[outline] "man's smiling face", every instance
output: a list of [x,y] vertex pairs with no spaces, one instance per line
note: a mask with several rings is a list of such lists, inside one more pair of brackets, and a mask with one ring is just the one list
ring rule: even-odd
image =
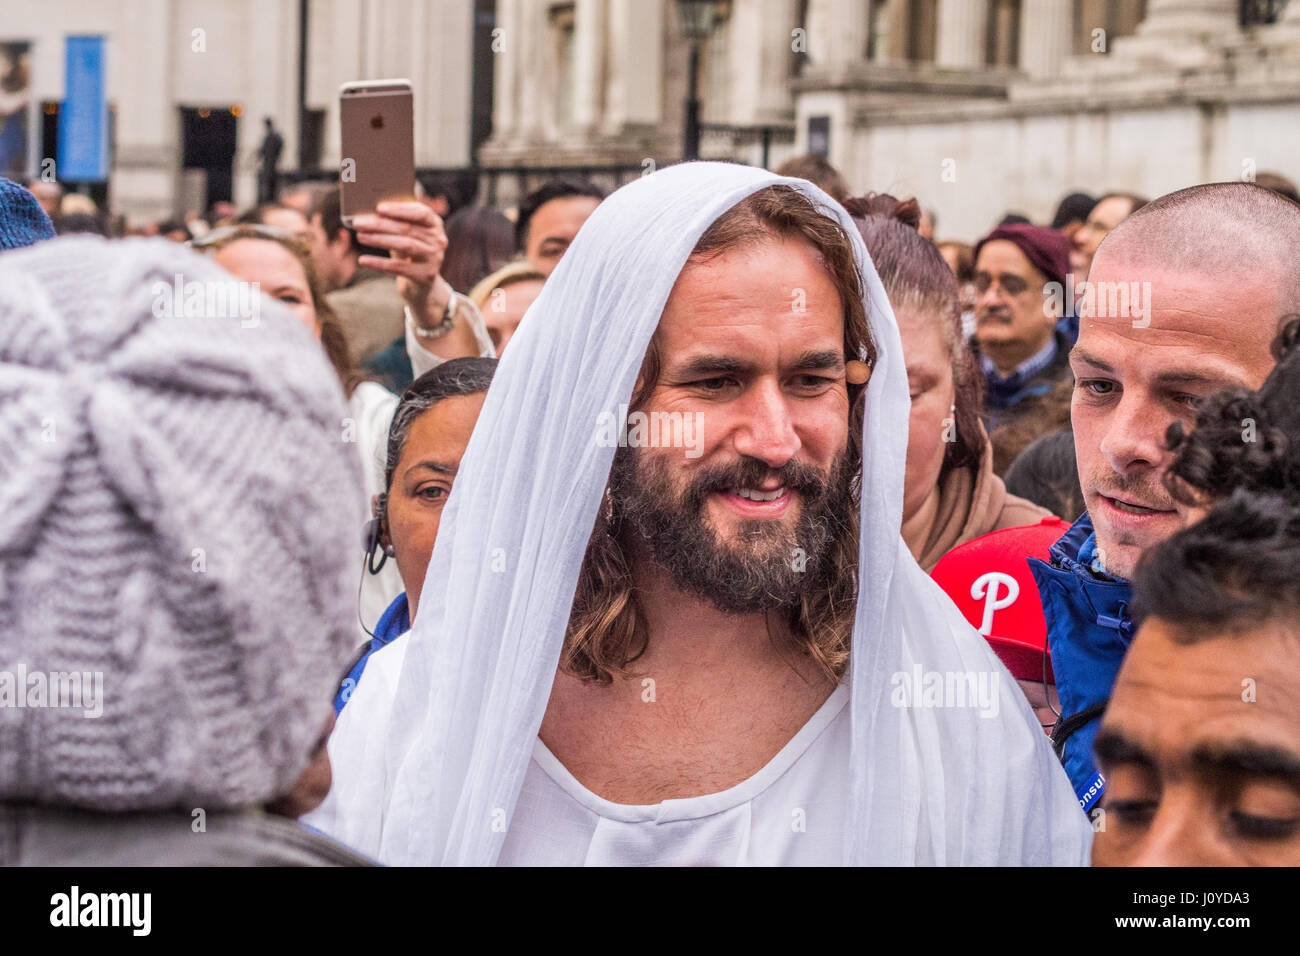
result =
[[1162,483],[1170,459],[1164,442],[1168,426],[1176,420],[1191,428],[1199,401],[1228,386],[1259,387],[1274,363],[1268,349],[1281,314],[1278,283],[1266,275],[1229,276],[1210,271],[1182,272],[1164,270],[1111,256],[1104,247],[1094,260],[1089,282],[1151,282],[1150,324],[1136,325],[1132,316],[1087,316],[1082,319],[1080,335],[1069,360],[1076,380],[1072,414],[1080,483],[1105,569],[1112,575],[1129,579],[1142,552],[1173,534],[1186,520]]
[[[847,476],[842,473],[848,442],[848,401],[844,356],[845,312],[836,288],[811,247],[802,241],[770,238],[686,264],[673,288],[654,340],[660,359],[659,376],[640,410],[648,415],[677,413],[698,423],[697,443],[688,456],[682,448],[634,449],[615,468],[613,491],[663,564],[676,573],[708,576],[711,565],[718,580],[697,580],[694,585],[734,612],[787,601],[807,584],[794,549],[802,549],[812,567],[821,558],[848,502]],[[735,579],[734,594],[721,593],[726,578]]]

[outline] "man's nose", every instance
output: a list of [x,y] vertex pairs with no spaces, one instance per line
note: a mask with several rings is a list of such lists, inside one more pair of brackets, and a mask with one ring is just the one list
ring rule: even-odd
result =
[[1115,472],[1122,475],[1138,469],[1158,467],[1165,456],[1164,439],[1165,433],[1172,420],[1141,395],[1130,392],[1123,395],[1109,418],[1105,433],[1100,443],[1100,449]]
[[1212,822],[1208,817],[1210,808],[1193,794],[1182,795],[1165,794],[1150,825],[1136,852],[1128,861],[1128,866],[1157,867],[1222,865],[1224,861],[1218,858],[1211,836],[1214,832]]
[[791,460],[801,447],[801,442],[796,432],[788,398],[776,383],[755,383],[749,390],[738,409],[742,419],[735,432],[734,445],[738,454],[761,460],[773,468],[781,467]]
[[1001,291],[999,285],[995,282],[991,282],[983,292],[977,292],[976,307],[978,311],[985,312],[1000,305],[1002,301]]

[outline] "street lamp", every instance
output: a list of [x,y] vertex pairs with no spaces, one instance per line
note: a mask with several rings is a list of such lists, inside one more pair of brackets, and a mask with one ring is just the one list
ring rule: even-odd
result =
[[678,0],[678,18],[683,37],[689,45],[688,90],[685,105],[684,160],[699,159],[700,137],[700,103],[698,93],[699,51],[701,42],[709,37],[713,30],[716,11],[716,0]]

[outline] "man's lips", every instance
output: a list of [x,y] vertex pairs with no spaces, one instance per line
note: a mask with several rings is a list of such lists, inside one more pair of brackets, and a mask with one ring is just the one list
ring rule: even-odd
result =
[[771,489],[726,489],[713,492],[713,495],[721,499],[730,508],[743,517],[761,519],[777,518],[783,516],[789,508],[794,497],[789,486],[779,486]]
[[1177,513],[1171,508],[1158,507],[1129,499],[1116,497],[1098,493],[1098,497],[1114,512],[1131,517],[1143,517],[1163,515],[1173,515]]

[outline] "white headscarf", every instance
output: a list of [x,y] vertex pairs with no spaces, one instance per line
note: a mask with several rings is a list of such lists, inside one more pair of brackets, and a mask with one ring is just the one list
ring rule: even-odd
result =
[[[619,188],[590,217],[523,320],[486,398],[441,524],[399,677],[362,681],[330,743],[337,789],[311,823],[393,864],[493,864],[500,852],[548,702],[584,554],[615,454],[595,438],[600,415],[626,403],[674,282],[703,231],[728,209],[762,187],[785,183],[803,191],[850,236],[865,283],[865,309],[878,357],[866,392],[859,590],[850,664],[851,798],[844,862],[862,864],[1078,864],[1086,861],[1091,830],[1044,735],[1013,679],[938,587],[919,568],[899,537],[910,396],[894,314],[856,228],[841,207],[809,183],[734,164],[692,163],[668,168]],[[893,707],[894,675],[919,666],[928,672],[983,673],[996,677],[998,718],[985,718],[974,708]]]

